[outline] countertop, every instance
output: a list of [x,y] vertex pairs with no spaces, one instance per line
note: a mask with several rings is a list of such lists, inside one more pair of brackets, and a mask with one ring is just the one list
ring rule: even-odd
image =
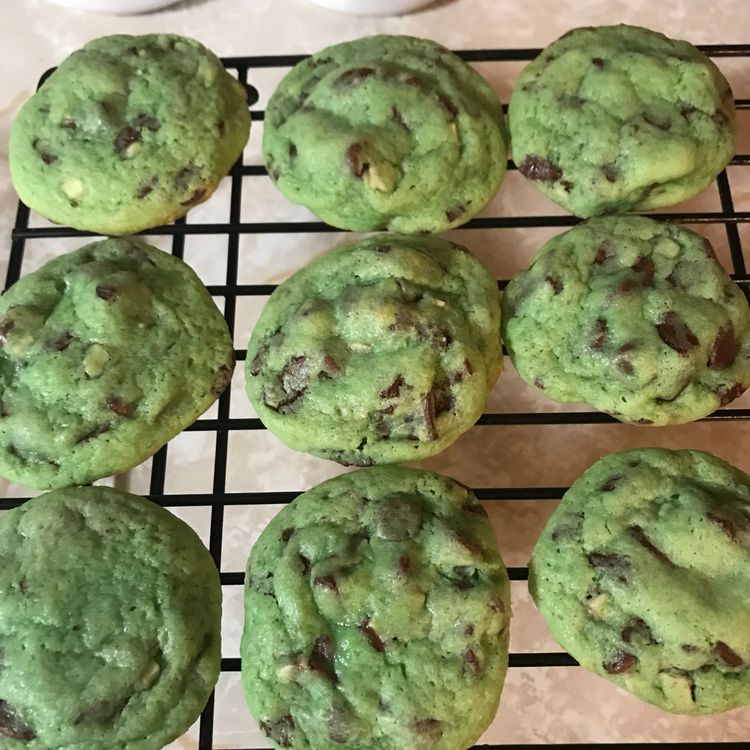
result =
[[[312,52],[328,44],[374,33],[401,33],[430,37],[454,49],[541,47],[574,26],[624,22],[644,25],[696,43],[750,43],[750,18],[745,0],[725,0],[709,10],[701,0],[656,3],[651,0],[540,0],[454,0],[405,17],[362,18],[329,11],[302,0],[195,0],[144,16],[118,17],[69,11],[40,0],[2,2],[0,25],[3,66],[0,76],[0,235],[7,250],[17,202],[8,176],[7,133],[17,108],[33,91],[40,74],[91,38],[112,33],[174,32],[194,36],[222,56]],[[750,436],[750,422],[702,422],[681,427],[655,429],[611,424],[475,427],[443,454],[422,464],[476,487],[559,487],[567,485],[603,453],[626,448],[651,445],[705,449],[750,472],[750,455],[743,444]],[[643,704],[606,681],[576,668],[511,668],[499,714],[482,741],[502,743],[737,741],[749,739],[750,709],[701,719],[672,717]],[[288,451],[266,431],[248,430],[230,433],[225,491],[303,490],[342,470],[337,465]],[[242,236],[240,243],[240,283],[278,283],[311,257],[344,239],[341,235]],[[467,245],[502,279],[526,265],[542,242],[562,229],[551,227],[538,229],[462,230],[450,234]],[[525,566],[532,543],[555,505],[554,501],[505,500],[486,503],[507,565]],[[175,493],[211,493],[215,437],[210,431],[185,432],[169,445],[165,491]],[[244,705],[237,673],[222,675],[217,690],[214,738],[216,748],[246,748],[266,745]],[[226,507],[222,571],[242,571],[252,541],[278,507],[233,505]],[[524,581],[513,582],[512,651],[559,651],[529,599]],[[310,214],[288,204],[264,178],[247,178],[243,188],[242,221],[305,220]],[[488,403],[488,412],[563,411],[586,410],[584,406],[552,404],[522,385],[508,363]],[[560,211],[512,172],[484,215],[560,215]],[[209,284],[223,283],[222,238],[192,237],[186,245],[185,257]],[[241,624],[241,586],[225,586],[224,656],[237,657]],[[25,273],[55,254],[81,245],[81,240],[38,240],[28,243]],[[263,299],[241,297],[237,306],[236,347],[244,348]],[[738,97],[750,98],[750,58],[720,61]],[[226,221],[229,191],[224,184],[211,201],[192,211],[189,221]],[[521,64],[479,66],[505,101]],[[737,210],[750,211],[750,179],[736,166],[729,172]],[[232,385],[231,417],[254,416],[244,395],[240,367]],[[149,463],[118,479],[117,485],[143,494],[148,491]],[[721,260],[728,260],[726,231],[720,223],[699,227],[714,242]],[[175,510],[208,539],[208,508]],[[249,80],[261,89],[261,107],[282,71],[261,73],[255,78]],[[719,211],[715,187],[682,208]],[[260,124],[254,124],[245,163],[259,163]],[[197,727],[169,747],[190,750],[197,748]],[[750,153],[750,120],[744,117],[738,152]],[[0,496],[27,496],[27,489],[0,480]],[[750,249],[749,224],[742,224],[739,233]],[[153,237],[154,243],[169,250],[165,237]],[[732,406],[750,406],[750,396]],[[3,276],[8,250],[0,258]]]

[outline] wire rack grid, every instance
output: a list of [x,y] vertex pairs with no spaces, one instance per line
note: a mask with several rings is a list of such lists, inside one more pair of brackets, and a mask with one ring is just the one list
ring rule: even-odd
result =
[[[299,493],[287,491],[227,492],[228,443],[230,432],[265,429],[257,417],[230,417],[230,392],[228,388],[219,400],[216,417],[200,419],[187,430],[214,433],[215,441],[212,488],[209,493],[177,493],[165,491],[168,445],[161,449],[151,462],[147,496],[164,507],[203,507],[211,509],[207,544],[220,571],[222,586],[241,586],[245,580],[243,571],[221,571],[225,508],[240,505],[258,506],[291,502]],[[226,272],[223,284],[208,284],[209,293],[224,300],[224,312],[230,331],[234,331],[238,299],[268,296],[277,285],[238,283],[240,236],[251,234],[310,234],[342,231],[316,221],[246,222],[242,215],[243,178],[267,176],[261,164],[246,164],[242,157],[230,172],[229,214],[227,223],[189,223],[184,218],[171,225],[148,230],[147,235],[171,238],[171,253],[180,258],[184,257],[186,237],[211,235],[225,239],[226,246]],[[747,273],[740,227],[750,224],[750,211],[736,211],[732,185],[725,169],[716,180],[720,209],[716,211],[679,211],[652,215],[661,219],[693,225],[724,225],[732,276],[746,294],[750,294],[750,277]],[[28,243],[38,239],[88,237],[87,233],[60,226],[31,226],[29,208],[19,202],[8,261],[6,289],[21,277]],[[608,415],[590,411],[517,411],[484,413],[477,425],[515,426],[590,425],[618,422]],[[263,121],[264,111],[253,107],[260,99],[260,92],[248,82],[249,73],[272,68],[285,70],[305,58],[306,54],[223,58],[222,62],[246,88],[254,122]],[[525,229],[547,227],[564,229],[579,222],[574,216],[562,215],[484,216],[470,220],[461,230]],[[561,486],[475,487],[475,494],[483,501],[516,500],[558,500],[568,488]],[[463,59],[472,64],[521,63],[535,58],[540,49],[484,49],[457,52]],[[577,666],[577,662],[565,652],[510,653],[510,668],[566,667]],[[200,719],[197,743],[198,750],[214,750],[215,696],[211,697]],[[746,742],[681,742],[658,743],[675,750],[746,750]],[[712,58],[750,58],[750,45],[705,45],[700,48]],[[750,419],[750,408],[725,408],[707,417],[704,421],[725,422]],[[574,748],[647,747],[644,743],[557,743],[554,747],[569,750]],[[551,747],[534,743],[481,745],[487,750]],[[527,566],[508,567],[511,581],[527,581]],[[239,658],[222,658],[221,672],[239,672]],[[750,167],[750,153],[739,153],[731,160],[730,167]],[[0,498],[0,508],[13,508],[27,498]],[[738,112],[750,111],[750,98],[735,99]],[[247,356],[245,349],[235,350],[240,367]],[[508,279],[497,280],[502,290]],[[47,71],[40,83],[53,71]]]

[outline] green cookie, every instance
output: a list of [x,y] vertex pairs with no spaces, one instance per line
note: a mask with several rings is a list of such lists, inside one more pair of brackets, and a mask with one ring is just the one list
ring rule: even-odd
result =
[[12,179],[20,198],[31,208],[54,222],[103,234],[127,234],[172,221],[209,197],[243,150],[248,137],[250,123],[245,91],[212,53],[196,41],[173,35],[160,34],[141,36],[116,35],[95,39],[67,58],[21,110],[10,134],[10,163]]
[[416,460],[439,453],[477,421],[502,364],[499,336],[500,304],[496,281],[466,249],[440,239],[379,235],[331,251],[292,276],[271,295],[250,338],[246,366],[248,396],[265,425],[288,446],[351,466]]
[[403,36],[373,36],[329,47],[298,64],[285,76],[270,100],[265,114],[263,148],[268,172],[286,198],[306,206],[327,223],[357,232],[386,229],[413,234],[439,232],[468,221],[496,194],[507,165],[507,136],[500,102],[485,80],[458,57],[433,41]]
[[647,448],[606,456],[593,465],[568,491],[537,542],[530,565],[530,590],[557,641],[584,666],[666,711],[685,714],[715,713],[750,704],[750,602],[746,594],[750,586],[750,477],[713,456],[697,451],[675,451]]
[[516,82],[509,109],[513,157],[521,172],[551,199],[577,216],[586,217],[601,214],[643,210],[676,204],[701,192],[729,162],[735,151],[735,110],[730,86],[715,64],[689,43],[668,38],[658,33],[630,25],[574,29],[550,45],[522,71]]
[[217,571],[209,554],[190,527],[166,511],[144,499],[105,486],[59,490],[37,498],[0,516],[0,750],[157,750],[184,732],[197,718],[218,679],[220,665],[221,588]]
[[494,719],[508,663],[509,581],[485,512],[472,493],[448,478],[428,472],[392,466],[350,473],[324,482],[296,499],[272,520],[255,544],[248,563],[245,594],[245,627],[241,645],[243,684],[250,709],[274,747],[307,750],[340,747],[349,750],[466,750]]
[[91,244],[52,260],[37,271],[21,279],[0,298],[0,475],[38,489],[83,484],[127,470],[146,459],[203,413],[224,390],[233,373],[234,351],[225,321],[195,273],[179,259],[134,239],[111,239]]
[[590,220],[548,241],[529,269],[515,275],[503,297],[503,336],[519,376],[559,402],[585,401],[625,422],[662,425],[698,420],[741,395],[750,384],[750,309],[744,295],[719,264],[708,241],[687,229],[641,217],[609,217]]

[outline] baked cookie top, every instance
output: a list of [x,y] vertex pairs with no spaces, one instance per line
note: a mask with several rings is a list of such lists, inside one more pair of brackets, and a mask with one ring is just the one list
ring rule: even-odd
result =
[[118,490],[100,486],[57,490],[0,515],[0,632],[4,667],[0,671],[0,749],[8,750],[104,750],[158,750],[189,728],[204,706],[219,675],[221,586],[212,558],[190,527],[154,503]]
[[143,461],[192,422],[218,398],[233,374],[234,349],[225,321],[202,283],[190,268],[179,259],[139,241],[125,238],[96,242],[56,258],[17,282],[0,299],[0,475],[31,487],[46,488],[83,484],[126,470]]
[[210,51],[194,40],[173,35],[157,34],[141,36],[114,35],[95,39],[66,59],[22,108],[12,128],[10,138],[10,166],[14,185],[23,202],[54,222],[103,234],[124,234],[166,223],[187,213],[190,207],[206,199],[240,154],[248,138],[250,122],[245,91]]
[[244,687],[251,710],[274,747],[302,749],[331,747],[334,743],[356,750],[396,750],[400,748],[459,750],[471,746],[494,717],[506,672],[510,608],[508,579],[486,513],[471,492],[449,479],[429,472],[397,467],[382,467],[358,471],[329,480],[300,496],[273,519],[254,546],[248,564],[245,593],[246,621],[241,647]]
[[585,401],[623,421],[658,425],[681,423],[701,418],[740,395],[750,384],[750,310],[745,296],[719,264],[707,239],[674,224],[631,216],[592,219],[548,241],[529,268],[513,277],[503,297],[503,337],[520,377],[557,401]]
[[265,116],[263,149],[269,173],[282,193],[294,202],[304,204],[323,220],[335,226],[356,231],[388,229],[408,233],[435,233],[466,222],[492,198],[499,186],[507,165],[507,138],[501,105],[488,83],[457,56],[434,42],[413,37],[380,35],[332,46],[301,62],[286,75],[269,101]]
[[290,447],[347,464],[395,463],[434,455],[456,440],[481,414],[488,391],[500,371],[502,360],[499,340],[500,308],[497,284],[484,267],[463,248],[443,240],[379,234],[329,252],[295,274],[275,290],[265,307],[248,343],[246,379],[249,398],[265,425]]
[[645,210],[674,204],[700,193],[728,163],[735,151],[735,111],[730,85],[713,62],[692,45],[643,28],[620,25],[574,29],[547,47],[518,77],[510,102],[509,117],[514,159],[520,171],[551,199],[577,216],[587,217],[600,214]]
[[530,589],[556,640],[585,666],[649,702],[671,712],[690,714],[714,713],[750,704],[750,601],[742,594],[750,585],[750,477],[713,456],[697,451],[674,451],[646,448],[606,456],[594,464],[568,491],[537,542],[530,565]]

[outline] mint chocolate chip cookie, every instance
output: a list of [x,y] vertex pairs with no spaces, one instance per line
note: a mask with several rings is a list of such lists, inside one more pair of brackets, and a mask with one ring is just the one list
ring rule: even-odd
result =
[[10,138],[10,164],[13,183],[21,199],[34,210],[56,223],[104,234],[127,234],[168,222],[185,215],[191,207],[207,199],[241,153],[248,137],[250,122],[245,91],[210,51],[194,40],[173,35],[155,34],[142,36],[116,35],[95,39],[68,57],[22,108],[12,128]]
[[111,239],[91,244],[52,260],[37,271],[21,279],[0,298],[0,475],[31,487],[46,488],[83,484],[127,470],[147,458],[204,412],[224,390],[233,372],[234,350],[225,321],[195,273],[179,259],[134,239]]
[[157,750],[184,732],[197,718],[218,679],[220,663],[221,586],[214,562],[192,529],[170,513],[144,499],[105,486],[57,490],[0,515],[0,749],[5,750]]
[[281,82],[269,102],[265,115],[263,151],[270,176],[288,199],[306,206],[322,219],[335,226],[356,231],[387,229],[407,233],[434,233],[467,222],[495,195],[505,171],[507,160],[507,138],[500,101],[484,79],[450,51],[431,41],[405,36],[374,36],[332,46],[299,63]]
[[396,748],[463,750],[473,744],[492,720],[498,705],[508,662],[509,582],[486,513],[469,490],[438,474],[399,467],[365,469],[326,481],[297,498],[271,521],[254,546],[248,563],[245,593],[245,627],[241,644],[243,686],[251,710],[273,747],[306,750],[341,746],[354,750],[392,750]]
[[573,29],[551,45],[523,70],[516,82],[508,111],[514,158],[519,170],[551,199],[579,217],[666,207],[689,198],[706,188],[734,155],[735,146],[735,111],[730,85],[714,63],[692,45],[643,28],[622,25]]
[[568,491],[536,544],[530,565],[530,591],[559,643],[586,667],[666,711],[685,714],[715,713],[750,704],[750,602],[745,594],[750,584],[750,477],[713,456],[697,451],[674,451],[646,448],[606,456],[594,464]]
[[246,377],[248,396],[264,424],[290,447],[351,466],[415,460],[436,454],[452,443],[477,420],[501,367],[499,294],[495,280],[466,249],[440,239],[379,235],[331,251],[293,275],[271,295],[252,334],[247,352]]
[[609,217],[592,219],[548,241],[527,271],[519,272],[506,289],[503,300],[503,336],[519,376],[559,402],[584,401],[625,421],[659,425],[683,423],[699,419],[737,398],[750,384],[750,309],[744,295],[719,264],[707,239],[679,226],[642,217]]

